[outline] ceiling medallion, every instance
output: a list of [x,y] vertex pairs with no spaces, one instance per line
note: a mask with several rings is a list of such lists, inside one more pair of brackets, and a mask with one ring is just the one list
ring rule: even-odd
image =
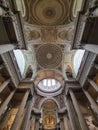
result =
[[54,8],[48,7],[49,8],[45,8],[43,11],[43,15],[48,18],[50,19],[51,18],[55,17],[56,13]]
[[30,6],[31,12],[30,10],[33,21],[34,20],[36,24],[51,25],[56,25],[63,24],[63,21],[64,23],[68,15],[69,6],[67,0],[63,1],[64,0],[36,0],[33,4],[32,2],[34,1],[31,1],[30,5],[31,7]]
[[43,44],[45,45],[40,45],[42,46],[38,47],[36,54],[37,61],[39,65],[43,68],[47,68],[50,69],[58,67],[62,61],[62,54],[63,56],[61,48],[59,46],[52,44]]

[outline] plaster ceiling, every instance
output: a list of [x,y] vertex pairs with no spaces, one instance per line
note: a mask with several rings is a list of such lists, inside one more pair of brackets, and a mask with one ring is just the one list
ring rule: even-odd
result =
[[70,49],[71,43],[73,38],[74,30],[74,20],[77,14],[77,11],[79,11],[81,7],[82,1],[83,0],[77,1],[79,0],[20,0],[16,0],[16,2],[18,10],[20,10],[23,18],[24,26],[25,33],[29,49],[33,48],[33,55],[35,56],[34,63],[36,63],[32,65],[36,66],[34,70],[35,73],[40,71],[51,70],[62,73],[63,76],[66,80],[66,72],[69,65],[73,70],[73,59],[75,52]]
[[30,1],[26,0],[21,0],[21,2],[19,2],[16,0],[18,7],[22,12],[22,14],[27,22],[39,25],[45,25],[49,26],[50,25],[57,25],[64,24],[66,22],[69,15],[70,3],[72,3],[68,1],[70,0],[28,0]]
[[34,16],[32,18],[36,23],[44,25],[49,25],[47,26],[51,25],[55,25],[57,24],[59,25],[63,23],[66,19],[68,15],[68,8],[69,10],[68,2],[65,0],[66,1],[60,0],[40,0],[42,1],[37,0],[33,3],[32,1],[31,8],[30,7],[31,11],[32,14],[30,15]]

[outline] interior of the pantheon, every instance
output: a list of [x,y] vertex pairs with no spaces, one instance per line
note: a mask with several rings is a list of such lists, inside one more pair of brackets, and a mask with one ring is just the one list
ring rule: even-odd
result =
[[98,130],[98,0],[0,0],[0,130]]

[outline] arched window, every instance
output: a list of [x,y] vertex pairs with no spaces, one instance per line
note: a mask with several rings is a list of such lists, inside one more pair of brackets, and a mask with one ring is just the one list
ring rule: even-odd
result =
[[13,51],[18,65],[21,75],[25,74],[24,73],[25,67],[25,59],[23,54],[21,50],[18,49]]
[[86,50],[77,50],[74,57],[74,62],[73,60],[74,64],[73,62],[74,67],[74,71],[75,75],[76,76],[80,67],[82,61],[85,51]]

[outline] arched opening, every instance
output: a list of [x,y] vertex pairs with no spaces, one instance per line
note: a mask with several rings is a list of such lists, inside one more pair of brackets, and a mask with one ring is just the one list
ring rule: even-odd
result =
[[45,129],[55,129],[58,121],[57,122],[58,117],[57,112],[58,107],[57,109],[57,104],[55,103],[56,102],[51,99],[48,99],[46,100],[45,101],[42,105],[42,111],[41,109],[42,114],[41,112],[42,116],[41,114],[42,122],[42,127]]
[[51,70],[43,70],[45,71],[41,71],[38,73],[37,74],[35,77],[34,82],[36,86],[37,86],[40,81],[44,79],[49,79],[47,78],[51,79],[49,78],[57,80],[63,85],[64,83],[64,78],[62,74],[57,71]]
[[13,51],[17,62],[18,67],[22,76],[23,76],[25,70],[26,62],[25,64],[25,59],[22,51],[18,49]]
[[79,50],[81,49],[77,50],[74,56],[73,64],[74,68],[74,72],[75,78],[77,76],[80,66],[82,62],[83,57],[85,52],[85,50]]

